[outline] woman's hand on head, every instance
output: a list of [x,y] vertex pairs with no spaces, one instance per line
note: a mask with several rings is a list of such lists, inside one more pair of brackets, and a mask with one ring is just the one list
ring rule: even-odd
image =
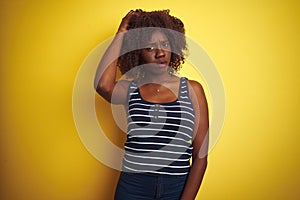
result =
[[123,33],[127,31],[128,25],[130,19],[133,15],[137,14],[137,12],[132,10],[131,11],[130,10],[122,20],[118,30],[118,33]]

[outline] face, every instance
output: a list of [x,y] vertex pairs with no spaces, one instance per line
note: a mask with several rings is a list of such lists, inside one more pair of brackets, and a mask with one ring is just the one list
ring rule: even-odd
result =
[[167,69],[170,63],[171,53],[171,49],[169,41],[166,35],[163,33],[159,31],[155,31],[152,35],[149,41],[148,41],[143,45],[146,47],[141,50],[141,58],[143,62],[143,64],[148,64],[145,70],[147,72],[145,73],[150,72],[154,73],[157,72],[159,73],[163,71],[167,71]]

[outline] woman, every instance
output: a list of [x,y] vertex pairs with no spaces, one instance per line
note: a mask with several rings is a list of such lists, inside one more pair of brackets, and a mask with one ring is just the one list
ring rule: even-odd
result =
[[[115,199],[133,200],[144,199],[151,199],[190,200],[195,198],[201,184],[207,165],[208,127],[208,110],[206,98],[202,87],[198,82],[181,77],[176,74],[184,61],[186,48],[185,32],[183,23],[177,18],[170,15],[168,10],[146,12],[139,9],[128,13],[123,19],[118,29],[118,33],[106,51],[99,65],[98,71],[101,75],[100,79],[95,82],[97,92],[108,101],[115,104],[123,104],[127,112],[127,121],[128,127],[123,166],[115,194]],[[117,68],[127,76],[127,80],[116,80]],[[192,157],[192,163],[190,166],[190,157]]]

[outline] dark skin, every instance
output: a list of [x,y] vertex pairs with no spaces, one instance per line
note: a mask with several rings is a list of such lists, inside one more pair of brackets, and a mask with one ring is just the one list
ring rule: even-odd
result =
[[[174,102],[177,98],[179,86],[179,78],[168,73],[167,68],[170,62],[171,55],[169,42],[166,36],[162,33],[158,31],[153,33],[153,34],[145,49],[141,50],[141,57],[144,63],[150,63],[145,69],[145,76],[139,84],[140,92],[143,99],[150,102],[159,103]],[[182,195],[181,200],[192,200],[196,197],[206,170],[207,164],[208,138],[206,138],[209,126],[208,115],[208,107],[207,102],[203,88],[200,83],[192,80],[188,80],[189,90],[195,113],[195,125],[193,141],[192,163],[186,184]],[[123,35],[127,30],[127,25],[131,16],[137,14],[133,11],[130,11],[123,19],[118,29],[118,33],[107,50],[99,65],[98,73],[103,73],[97,85],[96,91],[110,103],[127,105],[127,93],[130,82],[126,80],[118,81],[116,79],[117,65],[117,59],[120,54],[120,51],[124,35]],[[114,98],[111,97],[114,92]],[[160,92],[156,92],[158,88]]]

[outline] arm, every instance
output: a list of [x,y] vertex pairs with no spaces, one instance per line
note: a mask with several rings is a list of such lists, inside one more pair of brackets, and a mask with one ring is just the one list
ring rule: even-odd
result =
[[204,176],[207,165],[208,141],[208,130],[209,126],[208,113],[208,108],[206,99],[204,91],[202,87],[198,82],[194,81],[189,81],[191,98],[194,107],[195,115],[195,124],[194,137],[192,145],[193,145],[192,160],[192,164],[188,178],[182,195],[181,200],[193,200],[196,196],[201,184],[202,180]]
[[[130,18],[135,12],[131,11],[123,18],[119,27],[117,35],[114,38],[112,42],[106,51],[100,62],[97,70],[97,74],[95,78],[95,83],[94,83],[96,91],[105,99],[109,102],[120,104],[124,104],[126,100],[127,95],[128,81],[121,81],[117,82],[116,79],[117,68],[118,56],[119,58],[124,36],[125,32],[126,34],[128,22]],[[113,92],[115,97],[116,98],[112,99]]]

